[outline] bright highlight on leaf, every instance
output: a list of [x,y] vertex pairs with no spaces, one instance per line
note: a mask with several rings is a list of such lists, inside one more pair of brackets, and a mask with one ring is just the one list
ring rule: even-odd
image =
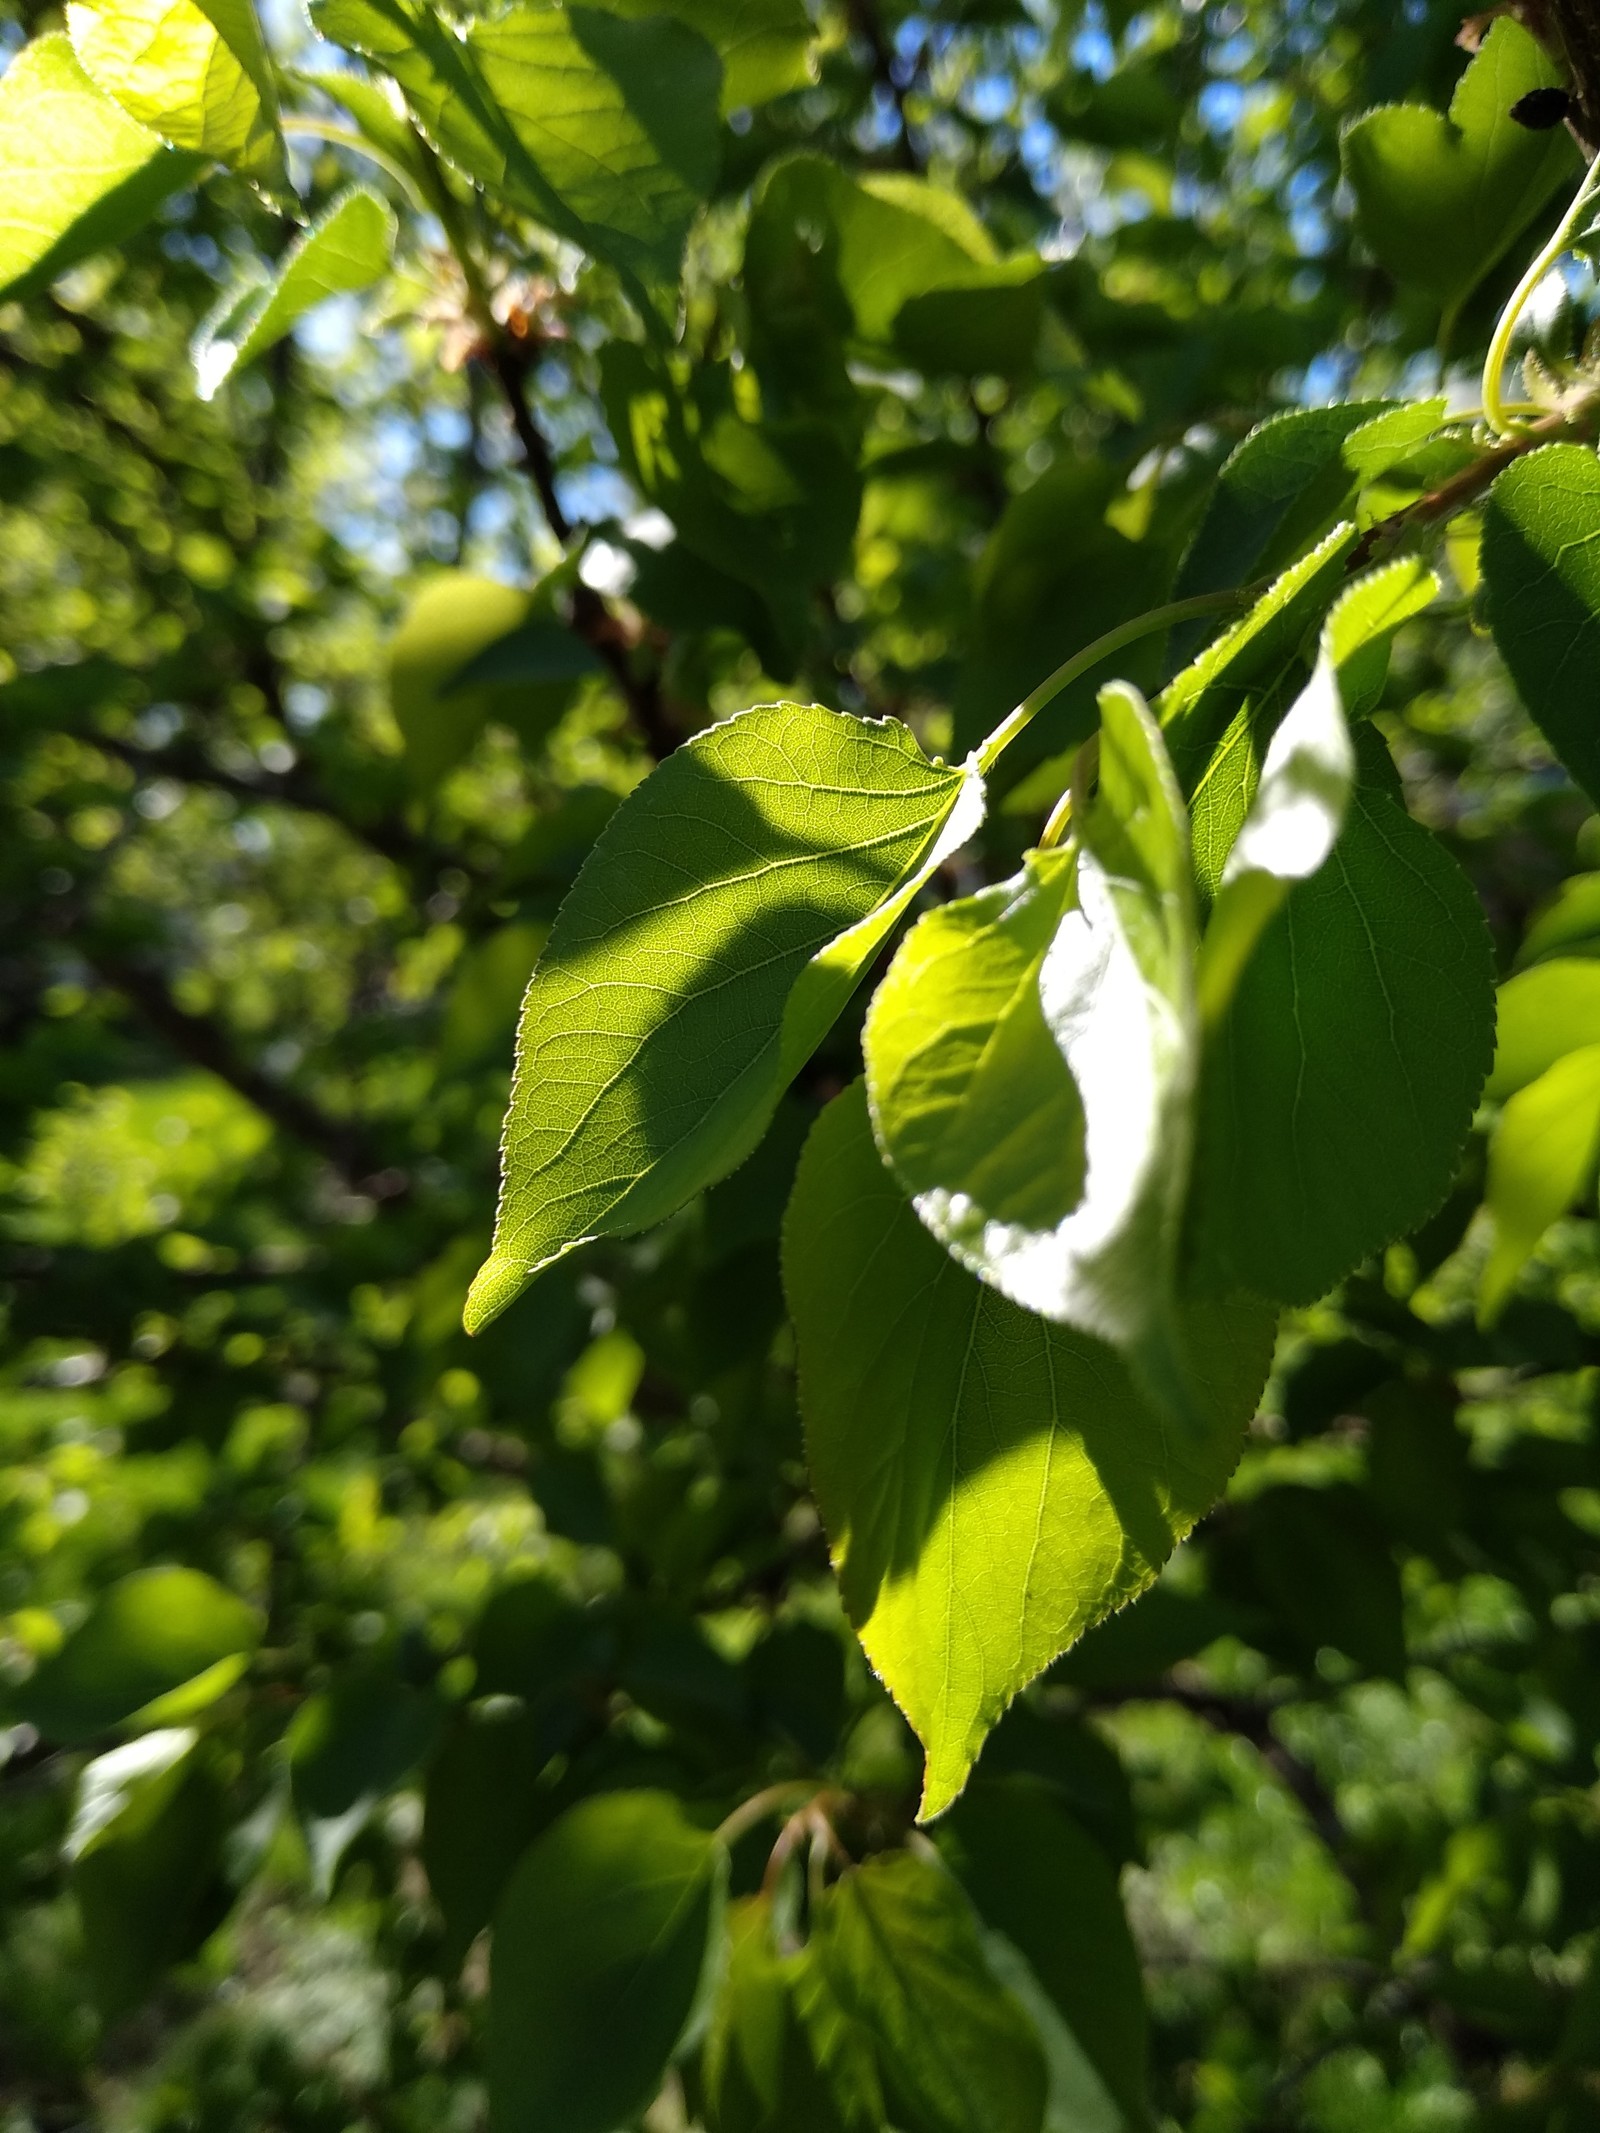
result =
[[752,710],[702,732],[666,761],[617,810],[563,906],[525,999],[504,1142],[501,1198],[493,1251],[467,1299],[468,1329],[484,1326],[545,1266],[587,1238],[646,1229],[735,1167],[754,1149],[785,1087],[840,1013],[872,955],[932,869],[971,835],[982,818],[982,783],[972,771],[933,765],[898,721],[864,721],[815,706],[784,704]]
[[1551,1224],[1593,1191],[1600,1154],[1600,1047],[1598,1043],[1568,1054],[1508,1101],[1497,1123],[1489,1151],[1485,1203],[1495,1221],[1495,1242],[1480,1279],[1479,1320],[1491,1324],[1509,1299],[1520,1271]]
[[269,181],[281,180],[282,156],[271,67],[250,0],[70,0],[66,15],[74,49],[86,73],[133,118],[175,146],[226,163]]
[[1425,609],[1439,588],[1435,575],[1409,558],[1374,573],[1344,596],[1325,624],[1312,677],[1275,732],[1266,752],[1252,806],[1225,861],[1202,952],[1197,979],[1203,1020],[1213,1025],[1222,1015],[1261,933],[1296,881],[1307,879],[1326,862],[1340,833],[1355,778],[1356,758],[1348,721],[1381,686],[1390,638],[1396,628]]
[[[905,1032],[883,1059],[877,1010],[869,1036],[869,1083],[878,1133],[889,1159],[910,1139],[911,1163],[900,1171],[922,1220],[966,1265],[1022,1307],[1111,1343],[1175,1414],[1188,1408],[1169,1317],[1198,1055],[1193,993],[1194,936],[1187,823],[1158,730],[1137,691],[1117,684],[1103,691],[1098,794],[1074,822],[1081,844],[1075,872],[1048,858],[1035,861],[1033,883],[1013,885],[1024,905],[1061,913],[1052,936],[1033,959],[1001,978],[1021,999],[998,1041],[1014,1036],[1029,1052],[1028,1090],[1049,1107],[1037,1112],[961,1027],[938,1029],[949,1014],[937,971],[931,986],[919,983],[914,962],[888,995]],[[943,1148],[926,1147],[925,1096],[899,1065],[915,1044],[923,1081],[974,1115]],[[1031,1196],[1012,1159],[996,1174],[975,1163],[962,1144],[1001,1148],[1014,1119],[1025,1119],[1036,1145],[1037,1191]],[[990,1090],[973,1085],[987,1067]]]
[[85,76],[64,33],[38,39],[13,58],[0,81],[0,296],[12,296],[46,283],[96,251],[117,244],[145,224],[162,201],[203,168],[203,158],[171,151],[155,134],[133,120]]
[[210,400],[227,377],[281,340],[306,313],[331,296],[367,289],[388,270],[398,229],[393,212],[377,194],[358,186],[342,192],[313,226],[293,246],[278,270],[266,283],[225,301],[224,308],[205,323],[196,339],[193,352],[200,398]]
[[1270,1353],[1276,1313],[1262,1304],[1213,1304],[1181,1314],[1178,1338],[1202,1420],[1197,1433],[1177,1432],[1141,1396],[1111,1348],[1027,1312],[965,1270],[924,1230],[877,1154],[860,1083],[826,1110],[807,1144],[785,1226],[785,1283],[795,1327],[809,1463],[847,1609],[869,1656],[928,1751],[921,1814],[935,1817],[959,1794],[984,1739],[1016,1692],[1089,1628],[1144,1589],[1184,1532],[1216,1501],[1236,1461]]

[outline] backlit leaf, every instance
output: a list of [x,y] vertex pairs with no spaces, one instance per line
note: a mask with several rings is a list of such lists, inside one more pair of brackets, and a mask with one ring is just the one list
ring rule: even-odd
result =
[[717,178],[721,62],[704,36],[665,15],[630,21],[601,9],[521,6],[473,20],[462,38],[444,17],[409,0],[313,0],[312,17],[324,35],[362,54],[393,76],[437,148],[472,178],[646,287],[675,279],[689,221]]
[[826,1110],[807,1144],[785,1226],[785,1282],[795,1323],[810,1469],[848,1611],[867,1652],[928,1750],[922,1813],[936,1816],[958,1795],[985,1737],[1015,1693],[1081,1634],[1148,1585],[1178,1539],[1216,1500],[1235,1462],[1270,1351],[1275,1314],[1259,1306],[1210,1306],[1183,1319],[1186,1368],[1201,1390],[1205,1432],[1192,1443],[1150,1409],[1109,1347],[1027,1313],[961,1267],[924,1229],[878,1157],[859,1083]]
[[214,314],[195,339],[193,354],[201,398],[211,398],[225,378],[281,340],[306,313],[332,295],[362,290],[380,278],[390,265],[397,228],[394,213],[380,197],[364,187],[352,187],[340,194],[318,221],[297,240],[268,284],[249,293],[242,307],[233,305],[221,319]]
[[86,77],[64,33],[36,39],[13,59],[0,80],[0,297],[13,295],[49,282],[88,255],[118,243],[148,222],[163,199],[195,177],[204,159],[167,148],[156,134],[138,124]]
[[1600,964],[1582,958],[1558,957],[1514,976],[1498,989],[1496,1054],[1485,1094],[1492,1099],[1504,1100],[1531,1084],[1568,1052],[1600,1043]]
[[835,1020],[870,958],[931,869],[970,835],[981,818],[982,784],[972,772],[930,764],[905,727],[789,703],[749,711],[694,736],[617,809],[561,910],[526,996],[504,1141],[501,1197],[494,1249],[468,1300],[468,1326],[484,1325],[542,1268],[588,1237],[646,1229],[735,1167],[755,1148],[785,1086]]
[[1600,1156],[1600,1043],[1571,1052],[1510,1098],[1497,1122],[1488,1155],[1485,1203],[1494,1219],[1495,1241],[1479,1282],[1480,1318],[1491,1323],[1504,1308],[1522,1268],[1551,1224],[1592,1192]]
[[1198,1063],[1187,823],[1158,732],[1138,693],[1119,683],[1103,691],[1097,797],[1074,818],[1081,848],[1074,867],[1055,854],[1037,855],[1019,881],[922,921],[874,1004],[867,1044],[874,1129],[923,1221],[968,1267],[1025,1308],[1114,1344],[1158,1396],[1179,1411],[1186,1406],[1168,1318]]
[[66,16],[74,50],[86,73],[133,118],[177,147],[227,163],[269,180],[282,178],[282,150],[271,67],[250,0],[70,0]]
[[1456,86],[1447,117],[1419,104],[1388,105],[1366,113],[1345,130],[1341,145],[1342,170],[1356,197],[1358,230],[1404,291],[1415,289],[1452,313],[1519,235],[1565,176],[1578,177],[1578,158],[1565,130],[1532,131],[1513,120],[1512,109],[1528,92],[1560,83],[1560,68],[1534,36],[1507,15],[1498,18]]

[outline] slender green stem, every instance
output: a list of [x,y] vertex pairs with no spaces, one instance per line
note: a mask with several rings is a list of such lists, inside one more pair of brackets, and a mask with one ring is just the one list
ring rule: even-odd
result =
[[420,212],[426,212],[426,206],[412,178],[399,163],[354,130],[310,115],[283,114],[279,122],[284,133],[298,134],[321,140],[360,156],[386,172],[402,188],[411,204]]
[[1525,272],[1501,314],[1490,343],[1483,374],[1482,399],[1485,418],[1498,436],[1510,435],[1516,424],[1502,396],[1502,383],[1515,328],[1535,289],[1567,248],[1584,210],[1600,190],[1600,156],[1592,163],[1556,231]]
[[717,1828],[715,1836],[723,1844],[730,1847],[760,1822],[778,1813],[789,1803],[803,1805],[817,1794],[819,1787],[812,1781],[798,1780],[777,1784],[758,1792],[732,1811]]
[[1050,701],[1109,657],[1141,639],[1184,621],[1245,607],[1255,596],[1257,588],[1202,594],[1163,605],[1110,630],[1070,657],[1023,699],[974,751],[971,761],[978,772],[986,774],[1001,755]]
[[1046,850],[1053,849],[1061,843],[1071,823],[1073,794],[1070,785],[1055,804],[1042,829],[1035,849]]

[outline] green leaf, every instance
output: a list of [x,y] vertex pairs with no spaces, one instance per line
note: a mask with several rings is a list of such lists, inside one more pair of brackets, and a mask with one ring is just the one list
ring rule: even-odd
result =
[[1318,657],[1310,681],[1270,739],[1250,809],[1223,865],[1196,975],[1202,1018],[1210,1026],[1221,1017],[1260,935],[1295,883],[1315,873],[1328,858],[1344,821],[1357,769],[1349,722],[1381,689],[1390,638],[1398,627],[1424,610],[1438,591],[1439,580],[1415,559],[1401,559],[1361,580],[1335,607],[1323,629]]
[[1225,461],[1176,583],[1174,598],[1239,585],[1264,572],[1281,570],[1307,541],[1320,536],[1355,488],[1356,475],[1345,449],[1352,438],[1393,413],[1410,413],[1381,400],[1280,413],[1254,428]]
[[1600,1046],[1599,1042],[1570,1053],[1509,1099],[1498,1121],[1489,1147],[1485,1201],[1495,1223],[1495,1241],[1479,1282],[1479,1321],[1492,1324],[1508,1301],[1522,1268],[1551,1224],[1592,1193],[1600,1157]]
[[1214,754],[1241,711],[1260,705],[1298,664],[1304,643],[1347,587],[1346,562],[1356,537],[1354,526],[1341,524],[1273,583],[1243,618],[1221,634],[1166,686],[1155,706],[1182,791],[1194,795]]
[[392,1792],[427,1758],[439,1731],[442,1709],[434,1696],[374,1669],[351,1673],[306,1700],[295,1715],[284,1740],[295,1803],[305,1821],[319,1893],[327,1895],[340,1857],[383,1797]]
[[133,118],[175,146],[232,165],[274,184],[283,181],[283,154],[271,66],[250,0],[69,0],[66,17],[74,51],[86,74]]
[[528,1850],[501,1899],[495,1920],[489,1999],[489,2089],[497,2133],[613,2133],[648,2107],[696,2011],[717,1956],[721,1935],[725,1854],[714,1838],[690,1826],[677,1802],[665,1794],[618,1792],[585,1800],[545,1831]]
[[175,152],[130,118],[83,74],[64,33],[38,39],[15,56],[0,79],[0,296],[19,295],[49,283],[86,256],[121,242],[151,219],[160,203],[203,168],[202,157]]
[[517,1705],[464,1711],[430,1764],[426,1782],[421,1854],[431,1891],[445,1918],[448,1959],[458,1963],[489,1920],[518,1860],[551,1813],[550,1794],[537,1783],[553,1747],[544,1724]]
[[1355,196],[1357,229],[1403,290],[1416,289],[1450,315],[1496,263],[1565,177],[1577,177],[1575,149],[1564,129],[1532,131],[1511,118],[1512,106],[1533,89],[1560,85],[1561,71],[1536,38],[1506,15],[1496,20],[1455,88],[1447,118],[1422,105],[1390,105],[1366,113],[1345,130],[1341,144],[1342,171]]
[[262,1634],[257,1611],[202,1573],[181,1567],[152,1567],[133,1572],[102,1592],[80,1625],[15,1695],[16,1709],[50,1739],[69,1744],[91,1740],[134,1718],[156,1724],[176,1714],[170,1700],[176,1692],[193,1690],[206,1702],[238,1679]]
[[[533,612],[533,595],[499,581],[452,569],[429,576],[411,597],[389,647],[390,702],[405,745],[407,772],[415,791],[432,794],[441,778],[469,753],[489,719],[526,709],[525,677],[516,672],[518,640],[527,629],[541,633],[554,622]],[[491,660],[496,653],[512,671],[497,670]]]
[[1140,1397],[1112,1350],[1024,1311],[961,1268],[922,1227],[877,1155],[860,1083],[826,1110],[807,1143],[786,1221],[784,1255],[812,1477],[848,1612],[869,1656],[928,1750],[922,1815],[937,1815],[958,1795],[985,1737],[1015,1693],[1088,1629],[1148,1585],[1180,1536],[1215,1502],[1235,1461],[1270,1353],[1274,1315],[1260,1306],[1209,1306],[1182,1321],[1189,1375],[1205,1389],[1206,1432],[1198,1442],[1176,1435]]
[[1514,961],[1518,971],[1558,956],[1571,958],[1600,956],[1600,872],[1570,876],[1536,912],[1528,926]]
[[[883,2119],[870,2047],[860,2029],[835,2005],[825,2013],[817,2003],[828,1991],[815,1946],[784,1954],[776,1949],[771,1900],[760,1894],[730,1905],[727,1963],[710,2021],[703,2063],[706,2115],[710,2133],[846,2133],[854,2127],[878,2129]],[[825,2040],[834,2044],[831,2051],[818,2050]]]
[[674,282],[690,220],[718,176],[721,63],[703,36],[665,15],[630,21],[598,9],[518,6],[494,17],[475,17],[461,38],[445,17],[410,0],[313,0],[312,16],[321,34],[358,52],[392,75],[439,150],[475,181],[608,263],[644,289]]
[[1491,488],[1485,509],[1482,548],[1487,617],[1497,645],[1524,705],[1559,759],[1591,800],[1600,800],[1600,731],[1595,720],[1591,678],[1600,650],[1600,461],[1592,447],[1558,444],[1535,451],[1506,469]]
[[1556,958],[1514,976],[1499,988],[1497,1003],[1497,1046],[1492,1073],[1484,1093],[1493,1100],[1505,1100],[1535,1081],[1566,1054],[1600,1042],[1600,964],[1578,958]]
[[392,210],[375,192],[354,185],[340,194],[320,219],[296,241],[267,285],[249,288],[242,303],[225,298],[226,310],[212,313],[196,337],[192,351],[201,399],[210,399],[227,377],[280,341],[305,314],[332,295],[366,289],[389,269],[398,226]]
[[911,930],[872,1001],[865,1033],[867,1085],[876,1137],[901,1184],[914,1196],[942,1192],[996,1222],[1053,1230],[1081,1201],[1085,1175],[1083,1102],[1041,1006],[1038,975],[1066,911],[1076,905],[1076,856],[1052,850],[1028,855],[1023,875],[929,911]]
[[929,763],[906,727],[791,703],[755,709],[703,731],[662,764],[617,809],[562,907],[525,999],[505,1142],[495,1246],[468,1299],[467,1324],[474,1331],[503,1309],[540,1270],[589,1237],[646,1229],[737,1166],[756,1146],[786,1085],[837,1017],[875,951],[927,876],[981,821],[982,783],[973,772]]
[[891,2117],[930,2133],[1040,2133],[1047,2083],[1042,2053],[1027,2016],[987,1968],[971,1907],[957,1882],[940,1866],[904,1851],[874,1858],[843,1876],[818,1907],[814,1929],[827,1976],[844,2008],[874,2040]]
[[1055,854],[1037,855],[1020,879],[921,922],[876,998],[867,1030],[868,1088],[876,1136],[926,1226],[971,1270],[1025,1308],[1113,1344],[1163,1403],[1186,1409],[1169,1318],[1198,1064],[1188,827],[1158,731],[1137,691],[1116,683],[1103,691],[1097,798],[1074,818],[1081,848],[1075,866]]
[[[1114,493],[1114,476],[1102,462],[1064,459],[1009,502],[974,571],[974,615],[953,704],[955,745],[972,747],[1057,666],[1110,629],[1146,610],[1160,598],[1161,559],[1150,544],[1134,542],[1105,522]],[[1063,693],[1006,754],[1007,777],[1086,739],[1094,729],[1098,675]],[[1144,670],[1136,667],[1128,677],[1139,681]]]
[[85,1957],[96,2002],[107,2019],[120,2016],[144,1999],[170,1963],[191,1952],[216,1920],[210,1902],[218,1873],[223,1823],[223,1793],[212,1759],[191,1729],[154,1731],[85,1765],[64,1847],[72,1889],[83,1921]]
[[940,1835],[948,1857],[985,1925],[1010,1941],[1067,2027],[1089,2082],[1115,2102],[1109,2120],[1133,2127],[1148,2126],[1148,2023],[1139,1960],[1124,1913],[1115,1870],[1100,1848],[1042,1784],[1028,1778],[975,1782],[955,1808]]
[[1444,1198],[1487,1071],[1493,1035],[1492,975],[1487,931],[1472,888],[1450,855],[1389,796],[1359,787],[1328,863],[1294,888],[1264,931],[1207,1052],[1196,1159],[1195,1224],[1200,1259],[1212,1277],[1287,1302],[1313,1302],[1366,1255],[1419,1224]]
[[[1368,1496],[1349,1484],[1327,1486],[1277,1486],[1252,1498],[1242,1513],[1242,1532],[1228,1537],[1215,1573],[1219,1590],[1250,1600],[1258,1613],[1252,1638],[1298,1667],[1313,1667],[1318,1650],[1332,1646],[1369,1671],[1399,1682],[1404,1678],[1406,1655],[1401,1582],[1388,1535]],[[1234,1552],[1235,1539],[1243,1541],[1243,1564]]]
[[687,24],[713,45],[723,62],[722,112],[758,105],[814,82],[817,74],[813,49],[817,32],[800,0],[603,0],[610,11],[631,18],[665,14]]

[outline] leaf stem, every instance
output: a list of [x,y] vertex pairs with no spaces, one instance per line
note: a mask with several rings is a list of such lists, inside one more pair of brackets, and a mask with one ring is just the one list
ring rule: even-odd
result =
[[1600,189],[1600,156],[1595,158],[1551,238],[1526,270],[1502,312],[1490,342],[1483,373],[1482,400],[1485,418],[1498,437],[1511,435],[1517,426],[1502,397],[1502,382],[1516,325],[1539,283],[1565,250],[1584,210]]
[[726,1847],[730,1847],[762,1821],[782,1811],[789,1802],[808,1804],[819,1789],[813,1781],[792,1780],[773,1785],[758,1792],[732,1810],[714,1832],[716,1839]]
[[358,155],[381,169],[401,187],[411,205],[420,212],[428,212],[428,206],[412,178],[399,163],[354,130],[311,115],[285,114],[279,119],[282,132],[309,136]]
[[1002,754],[1050,701],[1109,657],[1133,643],[1183,621],[1232,610],[1245,605],[1254,597],[1254,588],[1201,594],[1160,606],[1110,630],[1067,659],[1021,701],[973,752],[970,762],[978,772],[987,773]]

